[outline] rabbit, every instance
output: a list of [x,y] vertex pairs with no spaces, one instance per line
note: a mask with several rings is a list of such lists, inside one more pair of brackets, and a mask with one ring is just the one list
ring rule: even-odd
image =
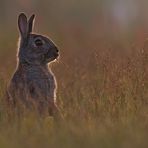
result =
[[20,35],[19,45],[17,56],[18,60],[17,61],[17,66],[15,72],[12,77],[7,88],[8,100],[8,104],[13,108],[17,108],[17,114],[21,114],[22,109],[25,110],[36,110],[38,114],[42,116],[47,115],[52,116],[55,118],[62,118],[62,117],[61,113],[56,104],[56,95],[57,85],[55,77],[48,65],[50,63],[56,60],[59,56],[59,50],[55,43],[49,39],[49,38],[42,35],[32,33],[32,31],[35,15],[33,14],[27,21],[27,17],[24,13],[20,13],[18,17],[18,28]]

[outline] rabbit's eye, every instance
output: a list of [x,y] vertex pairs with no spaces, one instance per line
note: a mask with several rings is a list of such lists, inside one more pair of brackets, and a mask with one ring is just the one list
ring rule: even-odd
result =
[[35,40],[35,45],[38,46],[42,46],[43,44],[42,40],[38,39]]

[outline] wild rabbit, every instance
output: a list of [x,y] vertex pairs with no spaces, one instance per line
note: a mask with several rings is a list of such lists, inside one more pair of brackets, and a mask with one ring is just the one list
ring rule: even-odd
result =
[[7,92],[9,105],[11,104],[11,107],[17,108],[17,112],[20,114],[22,108],[27,110],[29,109],[30,110],[34,109],[42,116],[47,115],[47,112],[56,118],[61,118],[61,115],[59,109],[57,108],[56,101],[56,80],[53,73],[51,71],[48,66],[48,62],[49,63],[55,60],[59,55],[59,51],[57,47],[51,40],[44,36],[32,33],[33,24],[35,15],[33,15],[27,20],[26,14],[22,13],[21,13],[18,18],[18,26],[20,34],[20,40],[18,52],[18,61],[16,70],[8,86]]

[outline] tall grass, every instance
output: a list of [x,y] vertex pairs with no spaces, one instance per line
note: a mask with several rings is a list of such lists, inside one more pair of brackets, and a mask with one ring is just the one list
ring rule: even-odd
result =
[[[78,51],[68,50],[68,45],[61,45],[61,57],[57,63],[52,68],[57,78],[58,84],[57,101],[66,121],[60,125],[55,125],[55,124],[52,118],[42,119],[37,118],[31,114],[28,115],[21,120],[21,125],[15,120],[11,123],[6,115],[6,109],[3,103],[3,100],[6,86],[16,64],[10,64],[10,61],[15,61],[15,56],[14,51],[10,51],[1,50],[3,57],[1,60],[0,91],[0,97],[1,101],[0,110],[0,147],[5,148],[5,147],[18,148],[34,147],[38,148],[42,147],[46,148],[75,148],[75,147],[79,148],[83,147],[88,148],[92,147],[96,148],[100,147],[109,148],[114,148],[118,147],[125,148],[131,147],[140,148],[147,148],[148,146],[147,138],[148,134],[148,56],[148,47],[146,42],[142,48],[137,48],[137,46],[132,46],[124,47],[123,44],[114,44],[110,47],[106,47],[106,48],[96,45],[96,49],[89,49],[90,46],[85,41],[82,45],[86,45],[86,50],[81,53],[81,51],[73,46]],[[64,51],[64,46],[66,47]]]

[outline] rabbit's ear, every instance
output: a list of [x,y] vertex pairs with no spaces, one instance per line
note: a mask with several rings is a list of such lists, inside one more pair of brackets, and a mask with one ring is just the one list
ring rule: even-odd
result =
[[28,34],[32,32],[33,24],[35,16],[34,14],[29,18],[28,23]]
[[27,27],[28,29],[27,22],[27,18],[25,14],[23,13],[21,13],[18,18],[18,25],[20,33],[23,38],[26,38],[27,36],[28,31],[26,30],[28,30]]

